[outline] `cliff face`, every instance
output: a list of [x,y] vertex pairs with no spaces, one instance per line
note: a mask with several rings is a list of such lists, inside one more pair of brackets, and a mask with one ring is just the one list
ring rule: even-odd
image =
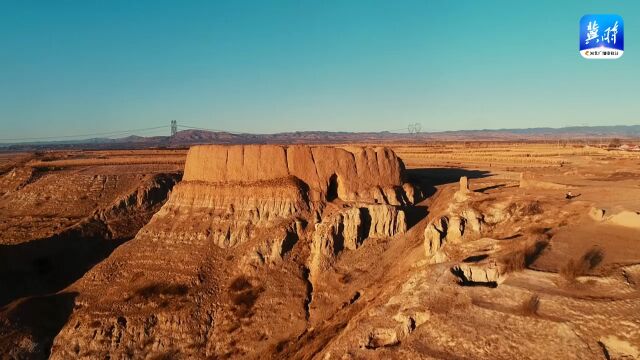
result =
[[331,200],[336,197],[345,201],[374,201],[396,205],[404,202],[401,189],[403,165],[393,152],[386,148],[363,148],[353,147],[348,150],[331,147],[313,147],[298,145],[286,147],[282,146],[246,145],[227,146],[217,145],[191,147],[187,158],[184,177],[184,181],[225,182],[247,182],[280,179],[291,175],[304,182],[309,188],[309,196],[312,201]]
[[[247,241],[260,229],[271,228],[283,222],[289,223],[297,217],[309,212],[310,207],[303,183],[292,177],[287,178],[239,183],[210,183],[199,181],[185,181],[176,186],[170,199],[157,215],[158,220],[150,232],[179,238],[184,242],[211,242],[223,248],[232,247]],[[165,221],[161,219],[171,219],[171,221]],[[199,221],[192,221],[195,217]]]
[[[196,146],[189,151],[182,182],[174,187],[168,200],[134,239],[118,248],[110,257],[91,271],[76,285],[80,294],[76,301],[79,307],[56,339],[52,352],[52,359],[83,357],[143,357],[178,353],[188,357],[243,355],[247,356],[272,351],[281,339],[299,336],[309,325],[310,307],[315,292],[323,290],[322,272],[331,271],[331,264],[346,251],[357,251],[370,239],[394,237],[405,232],[407,227],[403,208],[413,196],[413,189],[402,181],[403,163],[387,148],[339,148],[298,146],[240,145],[236,146]],[[244,332],[252,334],[263,333],[262,338],[249,338],[240,351],[236,344]]]
[[[352,203],[363,212],[365,226],[371,227],[371,233],[364,236],[394,236],[403,225],[396,225],[398,211],[392,206],[406,204],[413,195],[402,181],[403,165],[393,152],[385,148],[352,148],[348,150],[330,147],[243,145],[228,146],[216,145],[192,147],[188,154],[183,181],[175,187],[172,196],[157,216],[161,218],[172,218],[171,222],[159,222],[153,231],[157,233],[168,234],[188,242],[197,241],[212,242],[221,247],[232,247],[247,241],[262,230],[289,224],[296,218],[311,218],[320,223],[325,203],[337,202]],[[196,215],[199,222],[188,221]],[[404,224],[404,215],[401,211],[400,220]],[[360,223],[360,215],[352,221]],[[347,219],[348,226],[356,226]],[[190,224],[187,228],[180,224]]]

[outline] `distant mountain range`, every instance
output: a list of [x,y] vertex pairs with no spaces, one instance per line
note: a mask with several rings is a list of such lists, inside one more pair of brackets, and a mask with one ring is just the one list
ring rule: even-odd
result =
[[586,140],[607,142],[613,138],[628,139],[640,139],[640,125],[620,126],[582,126],[554,128],[502,129],[470,130],[435,132],[422,132],[414,134],[385,132],[339,132],[317,131],[290,132],[270,134],[258,134],[219,132],[200,130],[186,130],[178,132],[175,136],[154,136],[150,137],[132,136],[120,138],[97,138],[77,140],[0,144],[0,148],[5,150],[56,149],[108,149],[161,147],[178,148],[198,144],[229,144],[308,143],[315,144],[332,143],[336,144],[378,142],[410,142],[421,143],[429,141],[529,141]]

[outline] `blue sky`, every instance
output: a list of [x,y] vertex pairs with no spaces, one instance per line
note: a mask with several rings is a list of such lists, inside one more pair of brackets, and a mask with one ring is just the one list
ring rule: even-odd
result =
[[[0,5],[0,139],[68,135],[167,126],[141,135],[167,134],[171,118],[182,124],[233,131],[262,133],[305,130],[378,131],[397,129],[417,121],[428,131],[493,128],[518,128],[543,126],[639,124],[640,61],[638,56],[640,1],[542,1],[330,1],[211,1],[1,0]],[[578,53],[578,22],[586,13],[617,13],[625,22],[625,55],[619,60],[599,61],[582,59]]]

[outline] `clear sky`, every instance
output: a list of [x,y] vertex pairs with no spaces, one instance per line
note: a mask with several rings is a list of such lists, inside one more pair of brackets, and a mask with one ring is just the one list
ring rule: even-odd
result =
[[[378,131],[398,129],[417,121],[428,131],[467,129],[540,127],[545,126],[639,124],[640,96],[640,1],[565,0],[497,1],[408,1],[280,0],[242,1],[42,0],[0,0],[0,138],[38,137],[116,131],[164,125],[168,127],[141,135],[167,134],[171,118],[182,124],[241,132],[270,132],[316,130],[347,131]],[[584,60],[578,53],[579,19],[587,13],[615,13],[623,16],[625,27],[625,54],[618,60]]]

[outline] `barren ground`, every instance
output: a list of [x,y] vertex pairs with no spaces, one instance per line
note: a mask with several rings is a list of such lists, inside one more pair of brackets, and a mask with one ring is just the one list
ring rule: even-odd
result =
[[[319,204],[308,198],[314,188],[292,181],[212,184],[182,180],[187,150],[162,150],[25,153],[0,155],[0,353],[3,358],[153,358],[440,359],[640,359],[640,154],[585,147],[526,144],[455,143],[428,145],[388,145],[405,164],[404,180],[416,187],[415,203],[392,203],[388,193],[368,200],[361,190],[344,197],[342,178],[322,189]],[[365,208],[378,232],[368,228],[362,238],[360,224],[348,223],[349,210]],[[353,225],[358,229],[357,241],[349,246],[347,230]],[[258,214],[242,210],[254,202],[263,211]],[[469,178],[469,191],[460,191],[459,179]],[[395,218],[400,209],[406,218],[406,230],[398,226],[403,218]]]

